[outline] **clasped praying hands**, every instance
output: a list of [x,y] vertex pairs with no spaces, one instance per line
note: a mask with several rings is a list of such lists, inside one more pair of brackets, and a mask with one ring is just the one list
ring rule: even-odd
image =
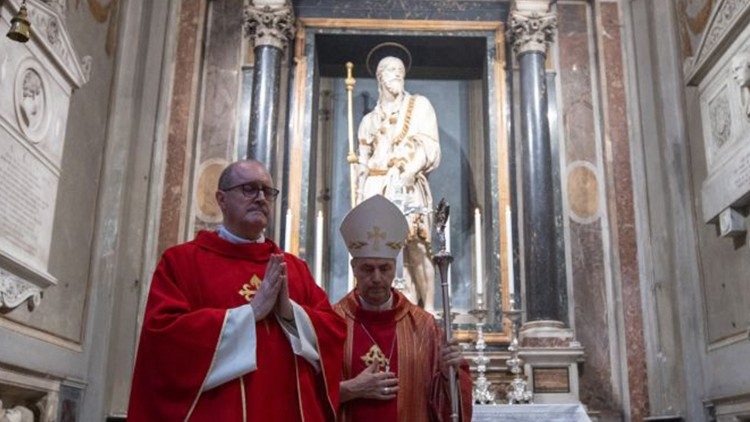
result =
[[287,270],[287,266],[284,260],[284,254],[272,254],[267,265],[264,277],[255,295],[249,304],[252,306],[256,321],[262,320],[272,311],[287,320],[293,319],[293,311],[289,297]]

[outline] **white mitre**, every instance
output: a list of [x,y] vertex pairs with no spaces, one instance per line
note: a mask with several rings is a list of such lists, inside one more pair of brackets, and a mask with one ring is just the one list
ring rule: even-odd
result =
[[351,210],[345,217],[340,227],[341,234],[352,257],[357,258],[386,258],[395,259],[402,248],[408,233],[408,225],[405,217],[398,207],[382,195],[374,195]]

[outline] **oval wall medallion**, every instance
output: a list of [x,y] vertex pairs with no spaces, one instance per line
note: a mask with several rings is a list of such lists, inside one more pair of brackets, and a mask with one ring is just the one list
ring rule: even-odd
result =
[[34,143],[40,142],[46,133],[48,128],[48,102],[46,86],[44,79],[40,71],[41,65],[32,60],[26,60],[19,67],[16,76],[14,99],[16,116],[19,127],[28,140]]
[[599,189],[596,168],[590,163],[583,161],[577,161],[568,166],[567,187],[568,204],[571,212],[571,218],[581,223],[589,223],[594,221],[598,218],[599,208]]
[[203,162],[198,169],[198,180],[195,193],[196,197],[196,213],[198,218],[207,223],[220,223],[222,219],[221,211],[215,198],[218,182],[221,173],[229,163],[226,159],[219,159],[215,158]]

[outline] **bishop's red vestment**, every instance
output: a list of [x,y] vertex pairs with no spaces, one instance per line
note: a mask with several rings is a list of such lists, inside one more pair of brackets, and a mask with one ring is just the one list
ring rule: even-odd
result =
[[[341,420],[361,422],[422,421],[447,421],[451,410],[448,380],[441,375],[439,362],[443,336],[432,315],[410,302],[400,293],[392,289],[393,299],[392,309],[383,311],[367,311],[362,308],[355,293],[351,292],[334,306],[335,311],[346,319],[347,333],[344,349],[343,380],[354,378],[369,365],[374,344],[387,359],[390,355],[389,370],[397,375],[400,390],[395,400],[355,399],[342,404],[339,414]],[[470,421],[472,410],[471,379],[467,365],[462,365],[459,372],[460,421]]]
[[[213,232],[202,231],[195,240],[166,250],[154,274],[145,314],[134,372],[128,416],[128,422],[153,421],[200,421],[225,422],[249,420],[318,421],[333,420],[338,405],[345,323],[333,311],[323,290],[316,285],[305,263],[291,254],[285,254],[290,299],[294,302],[296,319],[305,319],[315,340],[312,352],[320,360],[312,363],[294,352],[284,328],[272,312],[261,321],[255,321],[248,303],[259,286],[271,253],[282,253],[273,242],[238,244],[228,242]],[[237,346],[252,340],[255,346],[246,352],[236,353]],[[237,321],[251,321],[249,329]],[[231,372],[246,365],[242,373]],[[252,361],[249,369],[243,359]],[[226,351],[234,349],[234,356]]]

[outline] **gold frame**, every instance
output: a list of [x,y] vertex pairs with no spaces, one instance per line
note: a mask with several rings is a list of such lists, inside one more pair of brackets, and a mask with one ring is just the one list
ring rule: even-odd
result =
[[[296,32],[294,60],[296,64],[294,78],[293,109],[291,115],[293,126],[290,149],[290,163],[301,162],[303,149],[305,104],[306,76],[308,63],[305,54],[305,39],[306,29],[315,28],[369,30],[401,30],[415,32],[456,31],[494,31],[495,35],[496,58],[493,64],[493,76],[496,88],[495,95],[497,129],[495,143],[497,150],[497,164],[499,227],[502,234],[507,226],[505,208],[510,205],[510,190],[507,124],[506,118],[507,106],[503,99],[507,98],[505,44],[505,25],[501,22],[408,20],[309,18],[300,18]],[[289,192],[288,203],[292,213],[291,251],[296,254],[299,250],[299,241],[301,198],[301,191],[297,189]],[[507,267],[507,254],[510,249],[507,244],[507,236],[500,235],[500,252],[502,304],[503,309],[508,309],[510,304],[508,295],[509,271]],[[510,324],[504,319],[502,332],[487,332],[484,336],[487,343],[500,344],[510,343]],[[302,186],[303,175],[299,166],[290,166],[289,186]],[[476,339],[476,330],[456,330],[455,335],[458,341],[468,341]]]

